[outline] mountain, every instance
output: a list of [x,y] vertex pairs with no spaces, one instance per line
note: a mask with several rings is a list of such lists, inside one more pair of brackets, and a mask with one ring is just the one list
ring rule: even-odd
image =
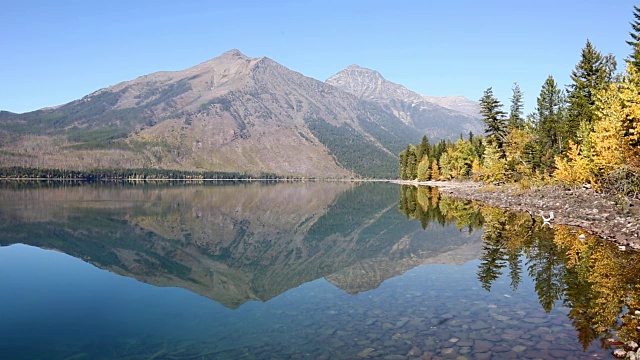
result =
[[374,102],[401,119],[406,124],[416,128],[421,132],[427,135],[430,139],[445,138],[455,139],[461,134],[472,132],[478,134],[483,132],[483,125],[478,116],[471,115],[467,109],[459,109],[453,106],[445,106],[442,101],[432,101],[400,85],[387,80],[378,72],[355,65],[351,65],[327,79],[326,83],[333,85],[362,99]]
[[396,177],[398,164],[397,155],[409,141],[417,141],[421,135],[375,103],[366,102],[334,87],[291,70],[266,57],[250,58],[233,49],[218,57],[185,70],[155,73],[99,90],[80,99],[64,105],[23,114],[0,112],[0,161],[6,165],[64,168],[153,168],[243,172],[254,173],[265,172],[287,175],[326,177],[350,177],[356,175],[378,177]]
[[[336,76],[326,83],[305,76],[289,69],[266,57],[250,58],[235,49],[186,70],[157,72],[101,89],[71,103],[22,114],[0,111],[0,163],[4,166],[16,166],[78,170],[101,168],[142,168],[251,173],[274,173],[280,175],[331,178],[367,177],[396,178],[398,171],[398,154],[409,143],[416,143],[425,133],[435,137],[457,137],[461,132],[478,131],[467,116],[431,103],[403,87],[386,81],[375,72],[368,70],[382,85],[369,90],[374,79],[365,76],[347,77],[348,87]],[[349,73],[364,71],[350,68]]]
[[427,101],[449,109],[464,113],[473,117],[480,118],[480,107],[478,102],[470,100],[462,96],[447,96],[441,97],[422,95],[423,99]]

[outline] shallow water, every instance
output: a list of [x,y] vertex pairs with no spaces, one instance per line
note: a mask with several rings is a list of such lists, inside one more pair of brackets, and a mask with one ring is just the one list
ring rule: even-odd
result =
[[638,339],[636,319],[631,316],[638,305],[639,257],[622,251],[573,229],[544,227],[525,216],[441,197],[436,189],[400,187],[388,184],[298,183],[290,184],[240,184],[178,187],[130,186],[15,187],[2,189],[0,198],[0,355],[13,359],[85,359],[388,358],[506,359],[511,358],[610,358],[610,349],[603,349],[600,340],[610,336]]

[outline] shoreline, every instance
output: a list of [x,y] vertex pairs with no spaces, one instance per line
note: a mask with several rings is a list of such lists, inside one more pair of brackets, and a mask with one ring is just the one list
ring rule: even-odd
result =
[[558,185],[550,185],[528,189],[523,189],[511,184],[495,186],[469,181],[432,181],[424,182],[399,180],[391,182],[402,185],[425,186],[439,187],[441,193],[447,194],[455,197],[477,201],[509,210],[527,212],[537,217],[548,216],[550,210],[554,212],[554,224],[568,225],[577,227],[618,245],[621,250],[631,249],[640,252],[640,202],[624,198],[618,199],[595,192],[593,189],[569,188]]

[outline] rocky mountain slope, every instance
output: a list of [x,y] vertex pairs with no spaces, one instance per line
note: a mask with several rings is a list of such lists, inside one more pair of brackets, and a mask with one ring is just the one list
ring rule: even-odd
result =
[[324,83],[291,70],[266,57],[250,58],[234,49],[215,58],[184,70],[153,73],[99,90],[80,99],[60,106],[22,114],[0,111],[0,163],[4,166],[44,167],[79,170],[95,168],[150,168],[230,172],[271,173],[283,175],[323,177],[396,177],[398,167],[397,154],[410,142],[417,142],[425,133],[431,136],[456,136],[473,128],[467,118],[460,113],[426,102],[418,95],[400,86],[378,79],[383,85],[369,91],[371,79],[365,77],[349,78],[349,88],[335,77]]
[[330,77],[326,82],[363,99],[375,102],[401,119],[406,124],[416,128],[430,138],[457,138],[461,133],[466,134],[471,131],[477,134],[482,133],[484,127],[477,114],[473,115],[473,111],[469,109],[472,105],[468,102],[458,101],[462,106],[458,107],[455,101],[424,97],[400,85],[386,80],[379,72],[354,65],[352,65]]

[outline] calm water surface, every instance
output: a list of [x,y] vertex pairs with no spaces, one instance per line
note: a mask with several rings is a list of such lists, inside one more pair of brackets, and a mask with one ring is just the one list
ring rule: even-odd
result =
[[404,187],[388,184],[298,183],[290,184],[235,184],[196,186],[26,186],[5,184],[0,193],[0,358],[15,359],[338,359],[393,359],[410,358],[477,359],[557,359],[610,358],[610,349],[603,348],[602,339],[609,337],[638,340],[636,310],[640,310],[640,258],[574,229],[557,226],[551,229],[523,215],[440,196],[436,189]]

